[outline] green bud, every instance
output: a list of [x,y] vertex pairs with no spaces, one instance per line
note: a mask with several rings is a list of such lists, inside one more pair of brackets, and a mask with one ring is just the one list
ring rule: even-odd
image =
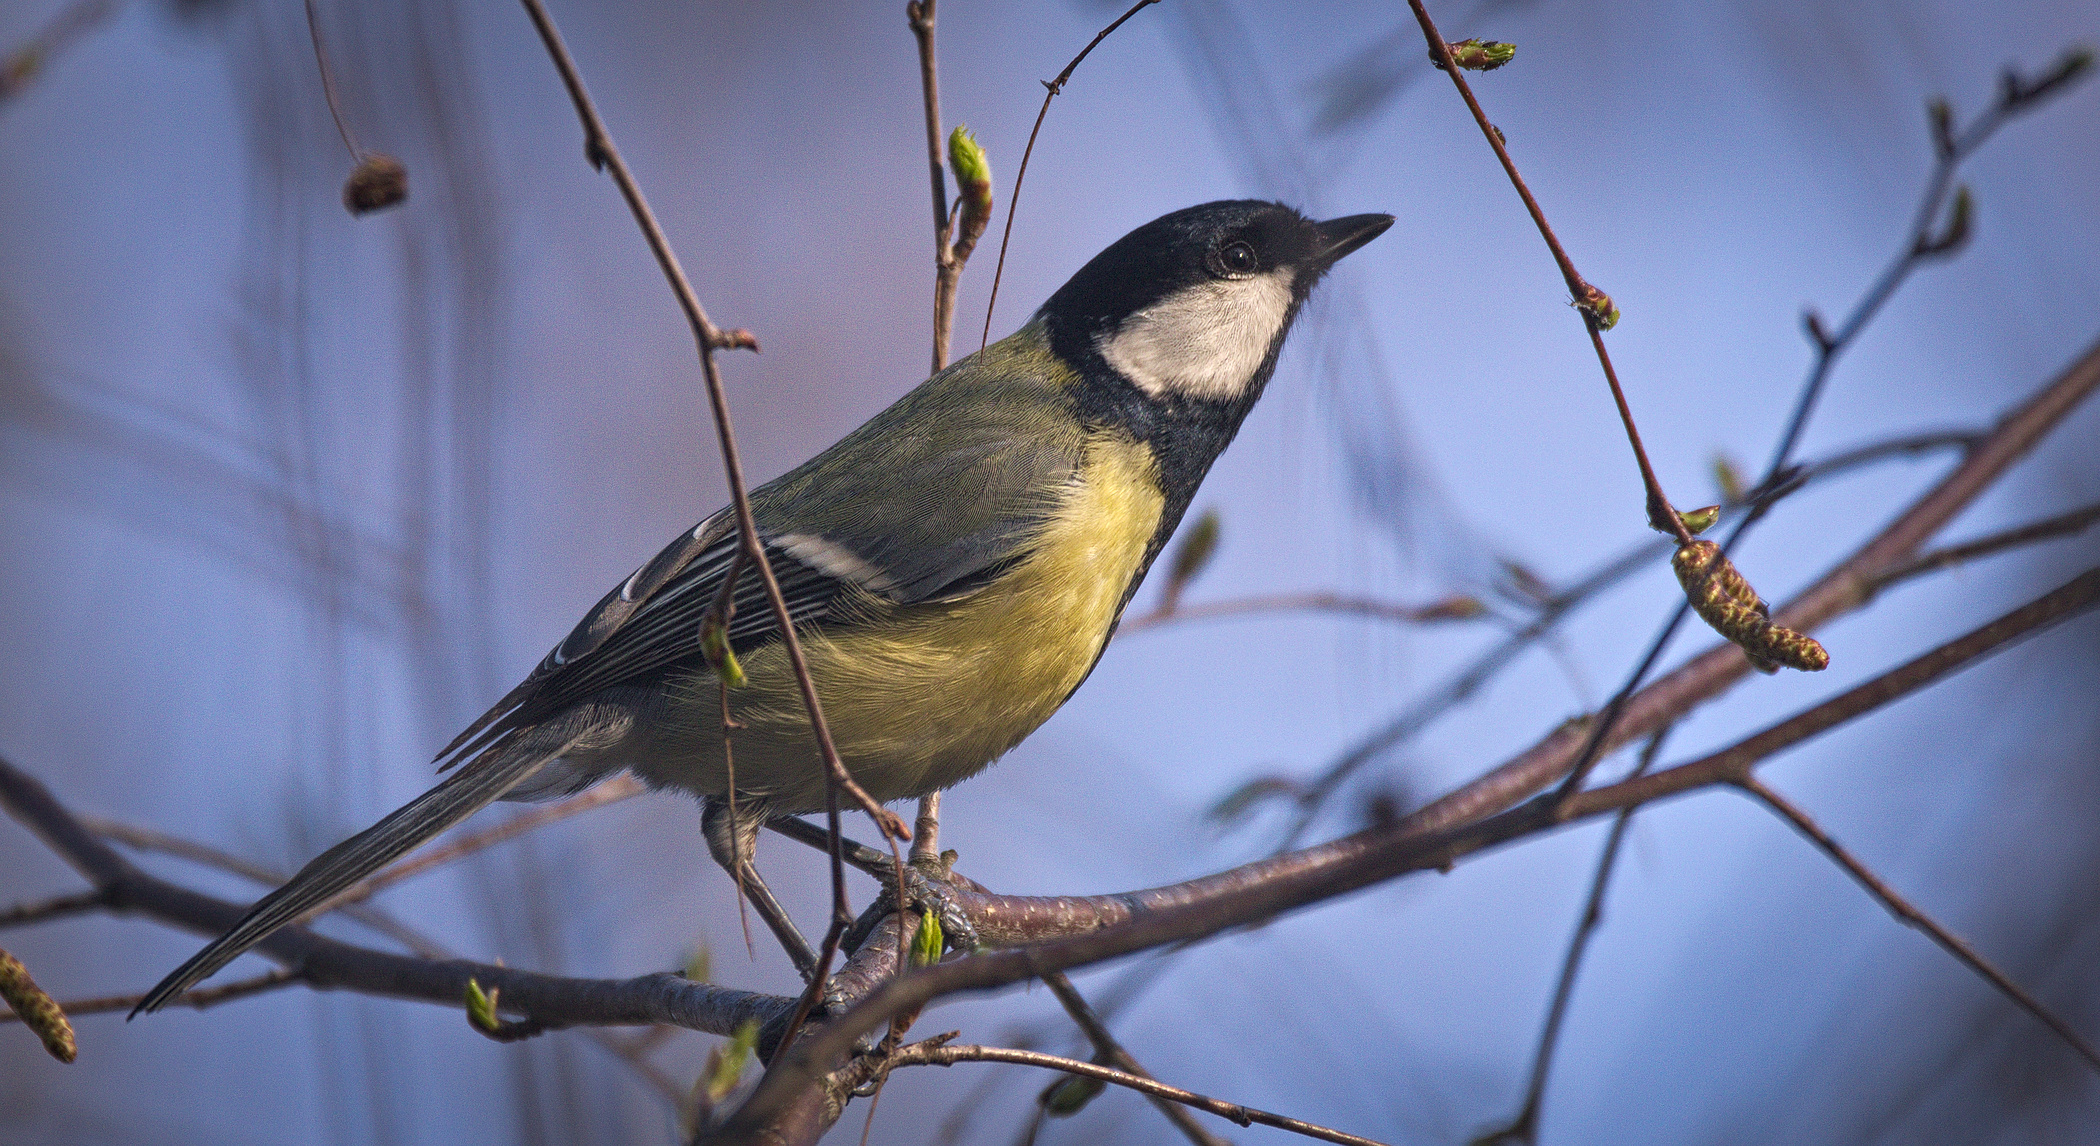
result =
[[719,1105],[734,1090],[754,1052],[759,1030],[757,1020],[746,1020],[736,1031],[729,1041],[716,1047],[710,1052],[702,1076],[702,1080],[709,1107]]
[[502,1024],[496,1008],[501,989],[484,991],[475,978],[470,977],[465,990],[465,1005],[470,1024],[484,1033],[495,1033],[501,1030]]
[[949,164],[958,182],[958,201],[960,213],[951,243],[952,256],[959,262],[966,260],[989,223],[993,208],[993,188],[987,156],[982,146],[964,126],[958,125],[947,139]]
[[1040,1101],[1047,1114],[1053,1117],[1069,1117],[1078,1113],[1107,1087],[1106,1080],[1085,1076],[1069,1075],[1050,1086],[1042,1093]]
[[681,972],[684,978],[692,982],[703,983],[711,983],[711,951],[703,941],[690,949],[682,963]]
[[922,912],[920,920],[920,925],[913,944],[910,961],[914,967],[927,967],[939,962],[945,946],[943,930],[937,916],[931,912]]
[[1712,527],[1720,516],[1721,506],[1713,505],[1687,511],[1680,511],[1679,518],[1690,533],[1697,535]]
[[[1491,71],[1506,65],[1513,59],[1515,48],[1513,44],[1472,38],[1446,45],[1454,64],[1462,70]],[[1441,70],[1442,65],[1432,50],[1430,57]]]
[[704,656],[719,678],[731,688],[744,688],[748,679],[726,637],[726,632],[720,620],[711,612],[702,623],[700,636]]
[[1620,312],[1609,295],[1593,285],[1584,282],[1581,291],[1571,302],[1597,330],[1609,330],[1620,320]]
[[948,156],[950,166],[966,199],[965,210],[969,210],[971,200],[976,201],[981,209],[988,212],[992,202],[992,184],[987,155],[982,146],[965,126],[959,125],[951,132],[948,141]]
[[1205,510],[1199,519],[1184,535],[1175,552],[1169,579],[1178,586],[1184,587],[1201,573],[1215,554],[1220,539],[1221,521],[1216,509]]

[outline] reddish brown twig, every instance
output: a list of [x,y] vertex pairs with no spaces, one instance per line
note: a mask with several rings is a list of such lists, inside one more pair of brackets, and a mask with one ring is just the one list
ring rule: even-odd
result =
[[1664,492],[1648,458],[1601,333],[1617,322],[1617,311],[1610,298],[1581,275],[1548,222],[1538,202],[1516,168],[1501,134],[1488,118],[1421,0],[1408,0],[1439,68],[1451,79],[1515,189],[1561,271],[1574,304],[1583,319],[1636,460],[1647,496],[1647,518],[1651,526],[1673,536],[1683,545],[1693,538]]

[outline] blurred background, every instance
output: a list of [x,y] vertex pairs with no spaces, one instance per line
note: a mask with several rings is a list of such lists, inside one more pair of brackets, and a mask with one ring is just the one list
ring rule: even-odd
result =
[[[521,10],[493,0],[318,5],[347,123],[359,145],[406,161],[409,202],[361,219],[340,206],[350,160],[329,116],[300,4],[23,0],[0,11],[0,51],[64,28],[0,93],[0,747],[76,808],[190,837],[285,871],[426,787],[430,754],[526,671],[602,591],[725,498],[687,330],[611,183],[583,163],[578,123]],[[1323,589],[1412,603],[1463,593],[1520,618],[1507,561],[1560,586],[1644,538],[1637,474],[1558,275],[1454,92],[1430,69],[1404,4],[1166,0],[1100,46],[1050,112],[1028,177],[991,334],[1006,334],[1094,251],[1158,213],[1217,197],[1278,197],[1320,215],[1389,210],[1402,222],[1323,286],[1270,391],[1196,503],[1221,514],[1224,543],[1187,603]],[[1664,483],[1682,507],[1714,501],[1713,457],[1761,468],[1810,361],[1802,307],[1840,316],[1900,246],[1932,157],[1923,104],[1944,94],[1964,119],[1987,106],[2008,63],[2038,73],[2071,44],[2100,42],[2100,8],[2076,2],[1663,5],[1457,0],[1434,7],[1446,35],[1515,41],[1516,63],[1473,82],[1576,261],[1625,311],[1609,341]],[[1768,813],[1731,794],[1699,794],[1638,818],[1570,1016],[1540,1127],[1545,1143],[2073,1142],[2100,1127],[2100,1082],[2049,1034],[1875,904]],[[757,332],[765,352],[723,360],[753,479],[785,471],[924,377],[932,284],[922,112],[903,4],[556,4],[553,12],[716,321]],[[1186,950],[1080,975],[1137,1058],[1169,1082],[1399,1143],[1459,1143],[1515,1113],[1543,1012],[1603,834],[1589,825]],[[1418,627],[1296,612],[1174,624],[1120,639],[1069,706],[1003,763],[949,795],[943,836],[970,875],[1005,892],[1104,892],[1170,882],[1263,854],[1289,826],[1277,805],[1222,828],[1206,812],[1252,777],[1311,778],[1501,637],[1497,622]],[[0,1140],[23,1143],[669,1143],[678,1117],[659,1089],[577,1031],[497,1046],[445,1008],[297,990],[142,1021],[81,1017],[79,1064],[58,1066],[18,1029],[0,1028]],[[2088,1033],[2100,1038],[2100,626],[2089,617],[1775,760],[1764,772],[1886,876]],[[1928,429],[1982,427],[2092,344],[2100,299],[2100,83],[2011,123],[1963,170],[1978,205],[1969,248],[1919,274],[1839,365],[1804,456]],[[557,826],[389,892],[382,904],[467,956],[574,975],[640,975],[707,951],[718,982],[785,991],[794,977],[775,951],[743,952],[730,885],[707,861],[690,801],[650,795]],[[1374,757],[1314,825],[1327,836],[1439,794],[1610,695],[1678,596],[1659,558],[1418,735]],[[1663,761],[1689,759],[1964,631],[2093,564],[2100,542],[2086,536],[1932,577],[1825,631],[1830,671],[1754,679],[1682,724]],[[944,112],[989,148],[1002,209],[1043,88],[1116,7],[948,2],[939,13]],[[1739,553],[1764,595],[1782,600],[1841,557],[1949,464],[1945,454],[1889,462],[1791,499]],[[900,1073],[882,1097],[870,1142],[1015,1142],[1047,1077],[1017,1067]],[[4,935],[58,998],[144,990],[200,941],[147,922],[86,916]],[[2100,407],[2084,409],[1948,531],[1961,539],[2100,498]],[[946,1005],[919,1027],[1076,1050],[1052,997],[1037,989]],[[1111,1092],[1039,1142],[1157,1142],[1174,1133],[1140,1098]],[[77,890],[77,879],[22,830],[0,825],[0,904]],[[823,917],[820,865],[769,836],[760,862],[812,927]],[[964,275],[956,353],[976,347],[996,250],[988,241]],[[653,1060],[681,1088],[715,1040],[680,1033]],[[253,885],[158,856],[151,868],[243,900]],[[1236,1142],[1288,1137],[1214,1124]],[[830,1140],[862,1134],[861,1102]]]

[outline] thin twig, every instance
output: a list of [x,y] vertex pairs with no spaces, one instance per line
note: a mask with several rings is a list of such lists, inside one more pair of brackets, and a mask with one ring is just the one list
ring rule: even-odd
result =
[[1459,597],[1417,606],[1323,591],[1302,593],[1265,595],[1187,606],[1163,607],[1122,622],[1115,634],[1118,638],[1173,623],[1268,613],[1297,611],[1345,614],[1404,624],[1428,624],[1477,619],[1486,615],[1485,609],[1471,598]]
[[1779,816],[1839,866],[1901,922],[1921,932],[2051,1030],[2096,1069],[2100,1069],[2100,1050],[2096,1050],[2083,1036],[1963,940],[1910,903],[1848,851],[1806,813],[1756,777],[1746,775],[1734,781],[1734,785]]
[[838,752],[822,710],[795,625],[755,525],[715,350],[742,346],[757,350],[756,340],[742,332],[723,333],[710,321],[640,188],[618,152],[585,87],[566,46],[541,0],[521,0],[570,94],[584,128],[586,158],[599,169],[609,169],[672,288],[694,334],[742,548],[759,573],[826,770],[826,816],[833,842],[830,861],[834,909],[815,971],[787,1027],[790,1038],[797,1032],[823,990],[840,939],[853,918],[846,896],[837,794],[843,788],[876,823],[902,867],[895,841],[911,837],[901,819],[881,806],[852,778]]
[[1066,66],[1053,81],[1042,81],[1047,91],[1033,126],[1009,196],[1009,208],[989,296],[980,350],[988,344],[993,314],[1008,248],[1022,183],[1039,133],[1052,101],[1062,90],[1080,64],[1092,50],[1141,10],[1159,0],[1140,0],[1099,32]]
[[1152,1097],[1190,1106],[1246,1126],[1258,1124],[1279,1128],[1319,1140],[1354,1146],[1384,1146],[1378,1141],[1250,1107],[1211,1098],[1132,1073],[1081,1060],[1036,1051],[973,1045],[914,1045],[900,1048],[887,1063],[896,1067],[926,1065],[948,1066],[962,1062],[989,1062],[1036,1066],[1096,1079],[1138,1091]]
[[[169,1000],[168,1006],[184,1006],[199,1010],[207,1009],[218,1004],[300,984],[302,980],[296,973],[279,970],[210,988],[192,990]],[[143,994],[93,997],[60,1004],[67,1014],[73,1016],[131,1010],[144,998]],[[10,1012],[0,1011],[0,1023],[19,1021],[19,1017]]]
[[361,161],[363,153],[354,140],[341,111],[339,97],[326,51],[314,0],[305,0],[305,9],[312,45],[328,108],[352,162]]
[[1421,0],[1408,0],[1440,69],[1449,76],[1520,197],[1559,268],[1591,340],[1632,449],[1647,495],[1647,519],[1654,528],[1674,535],[1680,544],[1688,544],[1693,538],[1665,494],[1646,453],[1628,403],[1602,337],[1602,331],[1618,320],[1609,298],[1583,278],[1561,244],[1530,189],[1517,170],[1500,133],[1486,115]]
[[[1565,1017],[1573,996],[1574,986],[1590,942],[1603,919],[1603,904],[1624,841],[1637,810],[1629,807],[1616,815],[1600,852],[1588,894],[1567,948],[1548,1012],[1543,1022],[1522,1106],[1508,1127],[1485,1139],[1490,1142],[1510,1141],[1528,1143],[1535,1141],[1545,1090]],[[1666,727],[1649,738],[1630,777],[1643,776],[1653,765],[1671,729]]]
[[1992,534],[1970,542],[1931,550],[1874,578],[1868,590],[1874,594],[1902,581],[2025,545],[2080,533],[2100,519],[2100,502],[2064,514]]
[[[1092,1043],[1100,1060],[1137,1077],[1157,1080],[1118,1041],[1064,973],[1054,972],[1042,978],[1068,1014]],[[1178,1104],[1161,1096],[1147,1094],[1150,1101],[1181,1133],[1197,1146],[1230,1146],[1227,1142],[1202,1127]]]
[[928,152],[934,228],[934,258],[936,273],[934,296],[932,368],[936,373],[947,365],[953,321],[954,305],[961,267],[951,244],[953,221],[948,202],[942,152],[942,126],[935,45],[936,0],[908,0],[907,19],[917,44]]
[[43,900],[19,904],[0,911],[0,927],[6,927],[45,922],[104,909],[110,904],[107,894],[98,890],[56,896]]

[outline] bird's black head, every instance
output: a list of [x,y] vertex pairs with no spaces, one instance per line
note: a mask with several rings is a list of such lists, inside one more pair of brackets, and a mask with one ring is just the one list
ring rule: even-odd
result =
[[1093,379],[1126,385],[1147,401],[1170,407],[1232,408],[1242,416],[1268,380],[1283,339],[1311,288],[1337,260],[1383,233],[1394,221],[1390,215],[1366,214],[1315,223],[1284,204],[1228,199],[1173,212],[1132,231],[1091,260],[1046,302],[1039,315],[1047,326],[1055,352]]
[[1147,568],[1170,537],[1211,465],[1235,435],[1273,373],[1286,333],[1311,289],[1336,261],[1380,235],[1394,223],[1392,215],[1367,214],[1316,222],[1282,204],[1248,200],[1214,202],[1177,211],[1137,228],[1092,259],[1045,303],[1038,313],[1054,353],[1077,371],[1081,383],[1072,394],[1078,416],[1089,424],[1122,430],[1149,447],[1165,504],[1142,565]]

